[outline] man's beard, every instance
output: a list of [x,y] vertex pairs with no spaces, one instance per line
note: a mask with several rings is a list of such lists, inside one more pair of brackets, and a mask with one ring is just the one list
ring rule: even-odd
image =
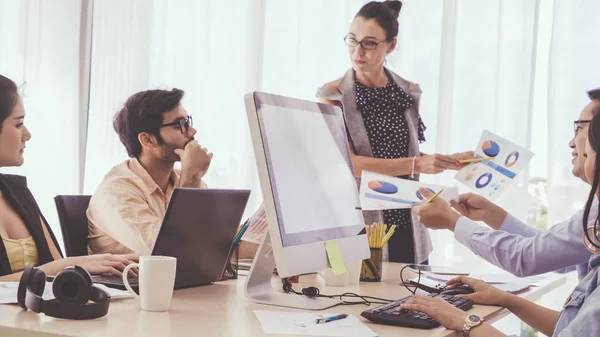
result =
[[[176,148],[177,149],[181,149],[181,147],[171,144],[163,140],[161,145],[160,146],[159,155],[159,159],[170,162],[180,162],[181,160],[180,156],[175,153]],[[186,141],[183,146],[183,149],[185,149],[185,146],[190,142],[194,140],[194,136],[192,138]]]
[[163,141],[163,142],[160,147],[158,155],[159,159],[163,161],[172,162],[176,162],[181,161],[181,160],[180,156],[175,153],[175,149],[179,148],[176,146]]

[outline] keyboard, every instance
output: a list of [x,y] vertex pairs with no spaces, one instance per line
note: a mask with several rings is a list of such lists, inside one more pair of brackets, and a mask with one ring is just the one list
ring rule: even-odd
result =
[[[412,295],[384,305],[362,312],[360,315],[373,322],[388,325],[392,325],[422,329],[431,329],[440,326],[438,322],[424,313],[411,310],[405,310],[397,311],[396,309],[412,297]],[[465,311],[469,309],[473,306],[473,301],[464,298],[446,295],[437,295],[442,298],[454,306]]]
[[[125,286],[123,283],[122,278],[114,275],[109,276],[99,275],[92,275],[92,282],[105,285],[109,287],[126,290]],[[128,281],[131,287],[135,290],[138,288],[138,277],[128,277]]]

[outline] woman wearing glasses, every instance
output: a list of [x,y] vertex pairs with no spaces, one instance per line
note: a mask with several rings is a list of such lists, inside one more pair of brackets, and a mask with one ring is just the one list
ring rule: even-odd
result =
[[[196,129],[192,125],[192,118],[180,103],[185,93],[177,88],[171,90],[150,90],[139,92],[130,97],[114,118],[114,127],[130,158],[109,171],[92,196],[87,214],[89,222],[89,237],[88,248],[91,253],[129,253],[134,252],[141,255],[150,255],[175,187],[190,187],[195,188],[206,187],[202,179],[207,172],[213,155],[195,140]],[[176,161],[181,161],[181,170],[173,168]]]
[[[384,67],[385,57],[393,51],[397,44],[398,24],[397,19],[402,5],[400,1],[373,2],[363,6],[356,15],[345,38],[352,64],[352,68],[341,78],[326,84],[318,90],[317,95],[322,102],[342,107],[346,121],[355,174],[358,179],[364,170],[415,180],[417,181],[420,173],[437,174],[449,169],[454,170],[462,168],[459,160],[472,158],[473,153],[464,153],[452,155],[425,155],[420,152],[418,144],[425,141],[424,133],[425,127],[419,115],[419,101],[421,93],[419,86],[404,79]],[[380,222],[398,225],[396,232],[391,238],[388,245],[389,261],[419,263],[427,262],[432,246],[427,230],[413,219],[410,208],[400,210],[364,211],[365,223]]]
[[[0,281],[18,281],[24,269],[29,265],[36,265],[48,275],[55,275],[65,267],[72,265],[79,265],[92,274],[113,274],[118,276],[126,265],[138,261],[138,257],[134,255],[118,255],[106,254],[94,256],[72,257],[63,258],[57,241],[52,231],[40,211],[36,201],[28,188],[26,178],[21,176],[0,174]],[[31,134],[24,125],[25,113],[24,107],[16,85],[12,80],[0,75],[0,167],[21,166],[24,161],[23,155],[27,141],[31,139]]]

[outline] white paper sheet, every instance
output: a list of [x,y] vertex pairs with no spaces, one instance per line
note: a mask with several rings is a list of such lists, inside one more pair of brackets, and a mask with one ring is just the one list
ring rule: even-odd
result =
[[479,194],[491,200],[496,199],[502,192],[527,165],[534,155],[532,152],[486,130],[484,130],[475,152],[475,157],[493,157],[494,159],[468,165],[457,173],[456,179],[472,189]]
[[[17,298],[17,294],[19,282],[0,282],[0,304],[14,304],[18,303]],[[108,292],[112,299],[132,298],[133,296],[126,291],[121,290],[107,287],[101,284],[96,284],[94,285]],[[46,300],[53,299],[54,297],[52,290],[52,282],[47,282],[45,286],[43,295],[42,297]]]
[[[481,279],[485,281],[490,280],[487,283],[498,289],[516,294],[528,289],[536,283],[544,279],[543,277],[521,278],[511,277],[499,274],[475,274],[474,278]],[[442,275],[425,272],[423,272],[420,280],[423,284],[432,285],[432,282],[439,282],[440,286],[444,285],[451,279],[455,278],[457,276],[447,275]],[[417,282],[419,278],[415,277],[411,279]],[[511,281],[510,283],[500,282],[498,281]],[[515,283],[515,279],[521,280]]]
[[489,284],[508,283],[512,284],[529,285],[536,285],[547,277],[543,275],[532,276],[526,277],[518,277],[508,273],[472,273],[470,277],[484,280]]
[[253,243],[260,244],[264,236],[268,230],[268,227],[264,205],[263,203],[248,220],[248,227],[241,240]]
[[260,322],[266,334],[288,334],[318,336],[337,336],[360,337],[366,337],[377,336],[374,332],[353,315],[350,315],[346,318],[340,320],[319,324],[314,323],[317,318],[328,317],[340,314],[339,313],[305,312],[284,312],[276,311],[256,310],[254,311]]
[[[547,278],[543,275],[539,275],[527,277],[518,277],[506,272],[507,273],[473,273],[469,275],[469,277],[486,281],[489,284],[507,284],[530,285],[535,285]],[[456,277],[457,276],[451,275],[445,275],[435,274],[428,272],[421,273],[426,277],[437,281],[446,282]]]
[[362,210],[378,210],[391,209],[410,208],[415,205],[426,201],[419,191],[419,187],[427,189],[434,194],[443,188],[444,190],[439,197],[449,202],[451,200],[458,200],[458,187],[447,187],[429,184],[425,184],[415,181],[403,179],[367,171],[363,170],[362,173],[360,189],[360,201]]

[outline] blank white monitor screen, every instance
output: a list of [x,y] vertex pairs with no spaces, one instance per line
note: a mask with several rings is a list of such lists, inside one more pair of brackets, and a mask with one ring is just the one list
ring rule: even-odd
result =
[[351,167],[351,161],[343,118],[339,108],[316,103],[296,100],[289,104],[284,99],[273,104],[257,104],[258,117],[277,216],[283,246],[289,246],[336,239],[356,235],[364,226],[364,221],[361,213],[356,182]]

